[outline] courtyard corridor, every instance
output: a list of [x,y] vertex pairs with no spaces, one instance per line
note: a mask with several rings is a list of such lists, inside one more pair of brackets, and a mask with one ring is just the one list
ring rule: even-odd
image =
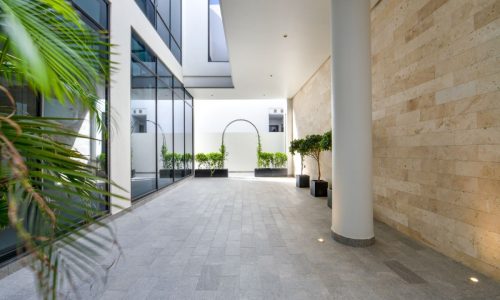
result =
[[[309,189],[296,189],[293,179],[263,179],[241,176],[224,179],[190,179],[145,200],[130,211],[109,222],[116,232],[122,253],[110,251],[103,263],[112,261],[106,285],[97,285],[90,279],[79,284],[78,292],[80,299],[385,299],[500,299],[500,285],[432,250],[405,237],[381,223],[375,223],[376,244],[367,248],[351,248],[335,242],[330,238],[331,210],[327,207],[325,198],[314,198],[309,195]],[[23,269],[0,280],[0,299],[36,299],[33,276],[29,270]],[[468,279],[473,275],[480,281],[474,284]],[[75,295],[69,293],[62,298],[76,299]]]

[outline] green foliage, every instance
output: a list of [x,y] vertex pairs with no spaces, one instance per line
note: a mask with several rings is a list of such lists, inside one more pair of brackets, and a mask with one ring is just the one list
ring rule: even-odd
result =
[[[107,205],[106,196],[124,197],[113,195],[106,191],[105,186],[110,182],[95,175],[97,169],[86,161],[87,157],[58,140],[70,137],[77,138],[87,138],[60,125],[61,119],[24,116],[12,116],[9,121],[0,120],[2,141],[10,141],[2,144],[2,165],[9,165],[8,169],[2,169],[1,199],[8,199],[9,207],[8,221],[23,241],[26,248],[33,253],[31,267],[36,271],[40,291],[45,299],[55,297],[60,280],[80,277],[88,274],[104,280],[106,271],[94,258],[109,251],[108,247],[113,243],[113,235],[110,228],[95,219],[105,213],[98,208]],[[83,224],[96,224],[105,228],[109,234],[102,233],[98,235],[90,234],[91,230],[87,226],[76,230],[75,225],[76,221]],[[32,218],[34,211],[37,217]],[[61,236],[64,232],[70,234]],[[64,251],[59,250],[63,245]]]
[[[106,197],[113,196],[119,198],[124,197],[110,194],[105,187],[111,182],[96,175],[97,168],[86,162],[88,158],[61,141],[67,139],[88,138],[62,126],[63,119],[15,116],[16,101],[9,92],[9,86],[24,82],[47,101],[58,101],[64,105],[71,104],[86,109],[97,118],[97,124],[102,131],[104,124],[99,107],[96,87],[109,80],[108,44],[102,42],[103,38],[83,24],[78,15],[67,0],[0,0],[0,77],[5,85],[0,88],[12,104],[12,112],[0,112],[0,227],[9,224],[14,228],[24,247],[31,255],[30,266],[35,272],[39,290],[43,299],[57,298],[59,287],[63,281],[72,284],[75,279],[91,277],[105,279],[106,271],[96,259],[110,251],[106,246],[115,243],[112,230],[95,219],[103,214],[99,208],[107,204]],[[81,224],[96,224],[105,228],[98,234],[89,234],[91,227],[75,228],[77,222]],[[97,160],[105,161],[105,156]]]
[[298,154],[300,155],[301,163],[301,176],[303,173],[303,169],[305,168],[304,163],[304,159],[305,157],[308,153],[309,149],[307,149],[304,139],[295,139],[290,142],[289,152],[293,155]]
[[261,168],[280,168],[285,167],[285,166],[287,159],[287,155],[284,153],[279,152],[275,153],[267,152],[260,152],[258,158],[258,167]]
[[43,95],[45,99],[56,99],[62,103],[78,103],[89,109],[99,120],[98,124],[102,125],[101,115],[96,106],[98,100],[96,88],[99,84],[104,84],[109,77],[109,63],[106,58],[108,53],[107,44],[102,41],[104,37],[98,35],[81,21],[78,14],[66,0],[0,0],[0,7],[0,46],[1,50],[0,59],[0,76],[10,84],[14,82],[25,82],[34,90]]
[[222,169],[224,164],[224,157],[222,153],[218,152],[210,152],[212,153],[207,153],[207,157],[210,169],[212,170],[217,169]]
[[286,167],[286,163],[288,158],[286,154],[287,153],[277,152],[274,155],[274,167],[277,168],[282,168]]
[[261,168],[270,168],[273,164],[274,158],[274,154],[269,152],[260,152],[258,155],[258,167]]
[[222,164],[221,168],[224,168],[224,164],[226,159],[227,159],[228,154],[226,150],[226,148],[224,144],[223,143],[220,147],[219,152],[221,153],[222,157]]
[[201,169],[210,169],[211,171],[212,176],[216,168],[217,169],[223,169],[224,167],[224,155],[220,152],[213,152],[209,153],[198,153],[195,155],[195,159],[198,163],[198,168]]
[[323,136],[322,135],[312,134],[314,135],[309,135],[304,139],[302,147],[303,147],[308,150],[306,155],[311,157],[315,160],[317,164],[318,174],[318,180],[321,180],[321,172],[320,159],[320,155],[323,150],[322,143]]
[[195,159],[198,164],[198,167],[201,169],[209,169],[210,167],[209,161],[207,155],[203,153],[198,153],[195,155]]
[[186,168],[190,169],[192,168],[192,164],[193,156],[191,153],[185,153],[184,156],[184,160],[186,164]]
[[321,142],[321,146],[324,151],[331,151],[332,149],[332,130],[329,130],[323,134]]
[[107,160],[106,159],[106,153],[102,153],[97,156],[97,161],[99,165],[100,170],[101,170],[105,171],[106,169]]

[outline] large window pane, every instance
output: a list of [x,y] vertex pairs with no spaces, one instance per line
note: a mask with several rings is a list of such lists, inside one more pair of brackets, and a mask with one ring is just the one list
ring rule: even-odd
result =
[[173,37],[175,39],[179,46],[182,45],[182,13],[181,0],[171,0],[171,26],[170,26]]
[[103,28],[107,28],[108,13],[106,1],[102,0],[73,0],[74,3],[83,11]]
[[184,89],[179,81],[176,78],[174,81],[174,131],[175,163],[176,175],[176,180],[181,178],[185,176],[184,151],[184,144],[185,140],[184,135]]
[[186,176],[192,175],[193,170],[193,135],[192,112],[193,110],[191,106],[186,103],[185,104],[185,160]]
[[157,31],[160,36],[164,42],[169,48],[170,46],[170,33],[167,27],[163,21],[164,20],[159,19],[158,22],[157,27]]
[[132,64],[131,110],[131,159],[132,163],[131,170],[131,188],[132,198],[136,198],[152,191],[156,190],[156,105],[156,76],[152,73],[139,62],[133,59]]
[[172,76],[168,70],[161,64],[159,64],[158,69],[159,76],[158,85],[157,103],[158,117],[157,121],[158,127],[157,135],[158,159],[158,167],[159,173],[158,184],[159,188],[169,185],[174,181],[174,172],[175,155],[173,145],[173,101]]
[[170,27],[170,0],[157,0],[157,7],[158,13],[168,27]]
[[209,61],[216,62],[225,62],[229,61],[227,46],[221,12],[220,4],[220,0],[210,0],[209,3]]
[[[138,5],[146,16],[153,26],[155,25],[155,7],[152,1],[150,0],[136,0],[137,5]],[[88,0],[84,0],[82,1],[86,1]]]

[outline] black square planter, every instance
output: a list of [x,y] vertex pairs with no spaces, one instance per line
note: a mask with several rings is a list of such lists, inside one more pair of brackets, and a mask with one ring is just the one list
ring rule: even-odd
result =
[[330,188],[328,188],[328,199],[327,204],[330,209],[332,208],[332,189]]
[[296,175],[296,187],[302,188],[306,188],[310,186],[310,177],[307,175]]
[[327,197],[328,183],[329,182],[325,181],[319,180],[321,181],[316,180],[312,180],[311,183],[310,190],[310,194],[315,197]]
[[181,169],[160,169],[159,172],[160,178],[174,178],[174,175],[176,179],[177,178],[185,177],[186,173],[185,170]]
[[228,169],[216,169],[212,171],[208,169],[195,169],[195,177],[228,177]]
[[288,169],[286,168],[255,168],[254,171],[254,176],[257,177],[287,177]]

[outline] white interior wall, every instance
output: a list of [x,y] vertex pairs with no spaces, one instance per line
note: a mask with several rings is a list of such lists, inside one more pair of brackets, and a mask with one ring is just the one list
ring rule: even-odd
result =
[[208,62],[208,21],[209,9],[208,0],[183,0],[183,7],[183,71],[185,76],[231,76],[231,68],[229,62]]
[[133,29],[167,67],[171,70],[174,75],[182,81],[182,68],[146,17],[137,5],[134,0],[110,0],[111,5],[110,16],[110,43],[116,46],[111,50],[111,59],[115,64],[116,70],[112,73],[110,85],[110,112],[111,116],[110,141],[110,173],[111,181],[115,182],[119,187],[111,187],[111,192],[125,197],[127,201],[116,197],[111,197],[111,212],[115,213],[131,205],[130,196],[131,185],[130,180],[131,155],[130,146],[131,142],[130,131],[131,117],[130,88],[131,80],[130,75],[131,35]]
[[[218,152],[222,141],[222,133],[227,124],[236,119],[246,119],[253,123],[257,128],[261,136],[262,150],[266,152],[286,152],[286,143],[285,132],[268,132],[269,120],[269,108],[275,108],[284,109],[285,114],[284,118],[286,121],[286,99],[262,100],[195,100],[194,112],[195,144],[195,153]],[[245,122],[237,122],[228,127],[225,137],[225,143],[227,152],[229,153],[226,165],[230,171],[252,171],[257,165],[257,135],[254,128],[249,124]]]

